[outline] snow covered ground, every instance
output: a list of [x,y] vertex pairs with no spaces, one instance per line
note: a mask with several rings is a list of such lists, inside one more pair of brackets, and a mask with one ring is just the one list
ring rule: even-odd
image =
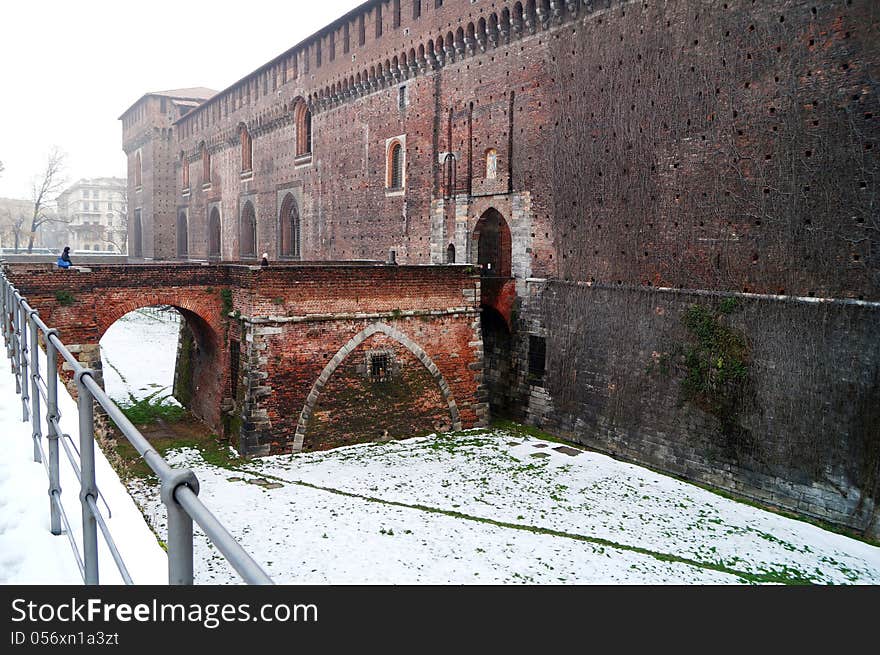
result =
[[[66,535],[51,536],[49,518],[48,477],[42,464],[33,462],[32,424],[23,422],[20,396],[15,394],[15,382],[3,347],[0,365],[0,510],[0,584],[83,584]],[[102,497],[99,505],[135,584],[164,584],[167,580],[167,558],[143,516],[101,451],[96,448],[96,478]],[[60,452],[62,500],[81,553],[81,512],[79,500],[79,483],[63,451]],[[63,385],[58,385],[61,428],[73,438],[71,444],[78,448],[78,422],[76,404]],[[101,583],[120,584],[122,579],[99,532],[99,572]],[[42,420],[43,448],[47,452],[46,425]],[[45,374],[45,356],[40,362]]]
[[[172,465],[192,467],[201,482],[200,497],[276,582],[296,584],[496,584],[520,583],[737,584],[755,582],[880,583],[880,548],[718,496],[693,485],[603,456],[503,430],[484,430],[379,444],[358,445],[327,452],[273,457],[221,467],[207,462],[197,448],[174,449],[166,456]],[[178,323],[136,314],[114,325],[102,341],[106,385],[119,400],[142,397],[171,385]],[[27,513],[29,505],[41,510],[46,503],[45,480],[34,473],[34,500],[19,510],[18,468],[43,475],[40,465],[23,466],[30,456],[29,427],[15,421],[21,404],[8,392],[13,380],[5,371],[0,372],[0,427],[5,435],[15,425],[16,465],[5,465],[12,448],[0,456],[1,539],[8,539],[10,520],[41,522]],[[29,576],[74,581],[68,573],[18,566],[6,563],[6,552],[21,553],[49,533],[47,520],[45,526],[22,527],[16,542],[1,541],[0,569],[9,581],[27,581]],[[238,578],[197,528],[195,569],[197,583],[238,583]],[[166,519],[154,483],[136,478],[127,485],[153,528],[164,536]],[[149,532],[131,530],[126,548],[158,551],[135,581],[164,581],[164,555]],[[117,518],[123,505],[119,483],[101,486]],[[64,561],[66,542],[51,536],[53,561]]]
[[[492,430],[379,444],[359,445],[327,452],[265,458],[224,468],[207,463],[197,449],[184,449],[168,454],[171,464],[192,467],[201,482],[200,496],[276,581],[295,584],[642,583],[728,583],[757,582],[880,583],[880,548],[728,499],[686,483],[594,453],[579,451],[535,438]],[[160,340],[149,334],[176,335],[176,324],[163,332],[143,319],[114,325],[130,334],[112,343],[134,344],[117,353],[107,342],[107,353],[129,381],[143,357],[152,362],[175,351],[170,345],[148,352]],[[200,534],[196,539],[197,581],[224,583],[238,581],[217,552]],[[164,513],[153,484],[135,480],[130,486],[153,526],[164,533]],[[134,394],[154,383],[170,385],[171,370],[163,380],[140,379],[128,389]]]

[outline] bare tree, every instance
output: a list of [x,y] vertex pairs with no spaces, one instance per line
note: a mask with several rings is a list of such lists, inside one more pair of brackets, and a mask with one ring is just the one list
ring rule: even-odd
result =
[[13,216],[13,213],[11,209],[7,209],[6,211],[12,230],[14,238],[14,249],[15,253],[19,253],[23,227],[27,218],[27,216],[23,213],[19,212],[17,216]]
[[33,210],[28,245],[28,253],[32,252],[37,230],[44,224],[48,222],[68,222],[67,219],[51,216],[46,213],[46,208],[48,204],[55,200],[66,182],[63,172],[65,155],[58,147],[53,147],[49,153],[45,170],[42,175],[34,180],[32,187]]
[[128,198],[127,189],[121,193],[118,209],[114,202],[114,209],[110,211],[114,216],[114,223],[117,216],[122,218],[125,225],[125,229],[115,230],[112,225],[108,229],[106,234],[105,241],[111,245],[117,250],[119,254],[127,254],[127,240],[128,232],[127,228],[128,206]]

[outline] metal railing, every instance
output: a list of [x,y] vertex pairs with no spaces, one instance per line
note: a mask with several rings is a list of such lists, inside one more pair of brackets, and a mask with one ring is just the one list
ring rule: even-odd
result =
[[[171,585],[193,585],[193,520],[197,523],[244,581],[250,584],[274,584],[265,572],[229,533],[198,497],[199,483],[191,469],[173,469],[127,418],[96,381],[92,371],[83,367],[62,342],[58,331],[47,326],[0,269],[0,310],[2,314],[2,332],[16,385],[16,392],[21,395],[22,421],[31,420],[34,462],[43,463],[49,479],[50,530],[54,536],[66,533],[85,584],[99,584],[98,555],[98,529],[126,585],[133,582],[98,505],[100,494],[96,483],[94,433],[95,427],[94,402],[98,403],[159,479],[161,499],[167,510],[167,530],[168,580]],[[79,450],[61,428],[58,404],[58,356],[71,367],[76,384],[79,425]],[[77,543],[62,502],[59,467],[59,443],[63,449],[80,483],[82,534],[81,550]],[[43,448],[41,401],[46,403],[45,416],[47,429],[48,457]],[[45,377],[42,372],[39,341],[41,334],[45,345]]]

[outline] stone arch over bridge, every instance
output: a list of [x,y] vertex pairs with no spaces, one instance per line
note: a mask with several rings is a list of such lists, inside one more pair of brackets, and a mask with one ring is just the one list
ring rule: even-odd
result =
[[302,450],[309,422],[327,383],[342,363],[361,345],[376,334],[384,334],[405,347],[427,370],[437,384],[443,397],[447,404],[453,430],[458,430],[462,428],[461,416],[455,399],[448,383],[441,371],[422,347],[399,330],[383,322],[375,322],[363,329],[338,350],[326,365],[312,386],[300,415],[293,445],[294,453]]

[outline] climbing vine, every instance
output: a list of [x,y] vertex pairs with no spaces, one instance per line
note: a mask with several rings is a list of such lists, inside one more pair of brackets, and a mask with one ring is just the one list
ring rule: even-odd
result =
[[690,341],[682,347],[681,362],[684,372],[681,388],[684,399],[693,403],[719,420],[722,434],[733,442],[739,440],[745,430],[741,425],[740,412],[749,387],[749,364],[751,357],[750,347],[746,336],[724,323],[724,317],[736,309],[736,298],[727,298],[720,303],[716,311],[702,304],[693,304],[683,314],[682,321],[689,334]]

